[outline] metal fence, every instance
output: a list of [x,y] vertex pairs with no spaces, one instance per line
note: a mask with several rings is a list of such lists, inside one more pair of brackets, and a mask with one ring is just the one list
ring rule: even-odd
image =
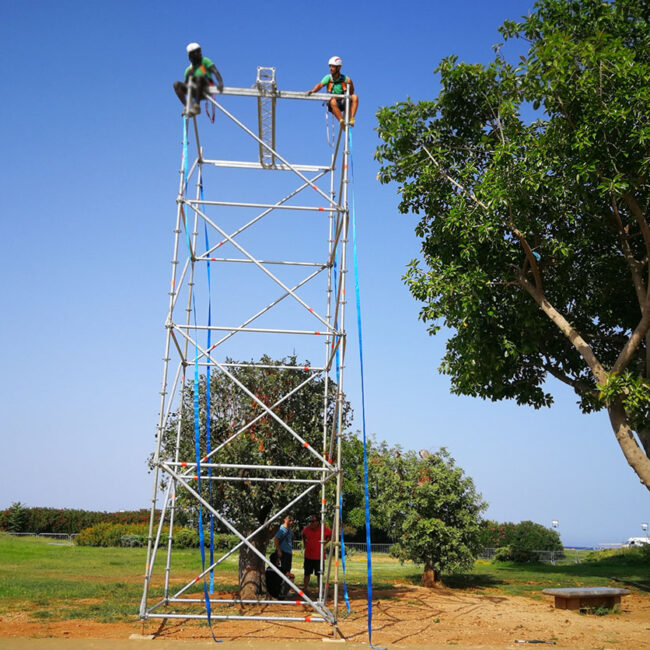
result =
[[[535,550],[530,552],[535,555],[538,562],[547,563],[554,565],[557,561],[566,559],[575,563],[580,563],[579,549],[571,549],[567,548],[559,551]],[[16,536],[26,536],[59,539],[70,541],[79,534],[77,533],[68,534],[66,533],[53,533],[9,532],[9,534]],[[357,552],[366,553],[367,546],[366,543],[352,542],[346,542],[345,547],[347,552]],[[393,543],[371,543],[371,552],[388,554]],[[497,548],[487,547],[477,556],[477,559],[492,560],[496,554]],[[302,541],[298,539],[293,539],[293,550],[298,551],[302,550]]]
[[[548,563],[555,565],[557,561],[567,559],[576,563],[580,563],[581,561],[579,556],[578,549],[563,549],[558,551],[538,550],[533,550],[529,552],[534,555],[537,561],[543,563]],[[497,548],[484,548],[482,552],[478,555],[478,559],[492,560],[496,554]]]
[[[346,551],[361,552],[365,553],[367,548],[366,543],[350,542],[345,542]],[[371,553],[388,553],[392,543],[371,543]],[[299,551],[303,549],[302,541],[298,539],[294,539],[292,545],[293,551]]]
[[18,536],[22,536],[37,537],[59,539],[64,539],[70,541],[79,534],[77,533],[42,533],[20,532],[15,532],[7,531],[9,535]]

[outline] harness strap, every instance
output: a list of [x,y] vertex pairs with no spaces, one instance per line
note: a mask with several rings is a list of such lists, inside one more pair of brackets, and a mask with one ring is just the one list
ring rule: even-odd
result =
[[[342,79],[341,83],[343,94],[347,91],[346,77],[342,75]],[[333,87],[334,83],[331,73],[330,76],[330,80],[328,83],[327,90],[330,94]]]

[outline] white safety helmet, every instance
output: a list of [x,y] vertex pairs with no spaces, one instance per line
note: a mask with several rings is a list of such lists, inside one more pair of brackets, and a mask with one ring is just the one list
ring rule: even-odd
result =
[[189,43],[186,47],[186,50],[188,54],[193,51],[196,50],[201,49],[201,47],[198,43],[194,42],[191,42],[193,43]]
[[328,64],[329,65],[338,66],[342,66],[342,60],[339,56],[334,56],[329,59]]

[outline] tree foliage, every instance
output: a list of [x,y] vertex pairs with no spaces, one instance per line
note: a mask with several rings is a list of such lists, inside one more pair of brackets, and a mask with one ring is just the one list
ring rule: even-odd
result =
[[[466,476],[444,448],[436,453],[405,451],[399,446],[390,447],[386,442],[375,443],[371,439],[368,443],[370,514],[372,526],[381,530],[394,541],[390,553],[402,561],[409,560],[424,566],[423,585],[430,586],[438,580],[442,571],[449,573],[469,569],[473,564],[475,555],[481,548],[479,537],[481,525],[480,514],[486,507],[471,478]],[[344,446],[344,458],[349,462],[344,468],[344,518],[354,526],[363,527],[365,522],[365,508],[363,500],[363,462],[362,443],[357,436],[347,436]]]
[[451,377],[453,392],[495,400],[510,399],[539,408],[553,403],[546,381],[549,374],[575,389],[583,413],[606,409],[625,458],[650,490],[650,335],[650,228],[648,223],[650,148],[650,4],[644,0],[541,0],[523,21],[507,21],[500,30],[504,39],[525,39],[528,54],[512,64],[497,49],[494,61],[487,65],[462,63],[450,56],[438,66],[442,91],[435,101],[401,103],[378,112],[380,180],[399,182],[400,212],[419,214],[416,232],[422,242],[421,259],[412,261],[404,277],[414,297],[423,303],[420,315],[434,335],[443,324],[452,331],[440,369]]
[[[268,415],[262,415],[263,409],[223,373],[212,373],[210,383],[210,449],[214,450],[223,443],[229,440],[209,461],[237,465],[314,466],[315,460],[282,425]],[[271,407],[287,394],[291,395],[272,410],[317,450],[322,451],[324,394],[324,377],[308,370],[309,363],[299,363],[295,356],[276,361],[264,355],[259,362],[231,367],[230,372],[266,405]],[[304,484],[292,482],[255,482],[246,479],[251,476],[278,477],[271,472],[241,469],[219,470],[220,475],[228,475],[241,480],[225,481],[202,481],[201,494],[213,507],[241,533],[248,536],[268,521],[273,514],[296,498],[305,488]],[[194,384],[188,381],[183,388],[181,408],[170,417],[162,439],[161,457],[173,459],[180,426],[179,458],[186,460],[195,458],[194,406]],[[256,555],[244,546],[240,551],[240,587],[252,596],[262,592],[263,586],[264,563]],[[199,442],[201,459],[208,453],[206,430],[206,375],[199,378]],[[298,502],[292,512],[297,521],[305,521],[308,515],[320,511],[320,491],[316,487],[309,495]],[[277,526],[267,526],[251,540],[255,547],[264,554]],[[329,379],[327,423],[330,432],[335,412],[336,384]],[[181,489],[178,493],[178,507],[196,511],[198,504]],[[347,428],[351,412],[348,404],[344,401],[343,424]],[[260,365],[271,366],[294,366],[291,370],[256,367]],[[250,423],[244,432],[233,438],[236,431]],[[218,532],[229,532],[215,521]],[[209,515],[204,510],[204,523]]]

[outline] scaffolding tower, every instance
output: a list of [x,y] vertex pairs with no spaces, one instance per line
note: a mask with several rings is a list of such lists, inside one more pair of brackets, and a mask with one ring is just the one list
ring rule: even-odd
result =
[[[225,87],[220,94],[213,88],[204,96],[217,121],[200,126],[203,116],[183,116],[183,153],[177,202],[157,439],[153,460],[153,491],[140,618],[145,619],[248,619],[329,623],[335,635],[339,597],[340,511],[342,483],[340,433],[344,423],[343,380],[346,348],[345,311],[348,218],[349,96],[278,90],[274,68],[259,67],[255,84],[250,88]],[[319,495],[322,575],[317,595],[307,595],[293,578],[282,574],[255,541],[264,531],[271,535],[288,512],[313,495]],[[286,590],[279,601],[259,592],[254,598],[219,594],[219,571],[226,559],[239,552],[253,554],[282,579]],[[215,527],[238,539],[226,552],[211,553],[207,561],[196,552],[197,567],[192,577],[174,561],[180,511],[198,513],[206,541]],[[321,128],[301,127],[301,114],[297,111],[284,136],[289,153],[276,146],[276,112],[279,106],[304,107],[303,102],[326,102],[333,98],[345,100],[345,125],[328,144]],[[290,486],[286,500],[276,497],[258,528],[242,530],[232,513],[242,505],[218,499],[225,485],[245,486],[252,496],[259,485]],[[290,463],[275,465],[263,454],[275,441],[259,442],[256,462],[232,456],[232,447],[251,437],[261,422],[270,422],[284,446],[291,445]],[[231,400],[245,400],[250,407],[248,416],[219,429],[209,414],[210,390],[216,378]],[[321,420],[306,427],[284,406],[312,384],[319,387],[322,403]],[[286,378],[284,391],[270,399],[245,382],[249,370]],[[332,520],[332,541],[328,545],[324,533],[325,518]],[[296,362],[301,357],[322,358],[322,363]],[[321,158],[320,162],[294,162],[308,156]],[[276,360],[257,356],[268,351],[277,354]]]

